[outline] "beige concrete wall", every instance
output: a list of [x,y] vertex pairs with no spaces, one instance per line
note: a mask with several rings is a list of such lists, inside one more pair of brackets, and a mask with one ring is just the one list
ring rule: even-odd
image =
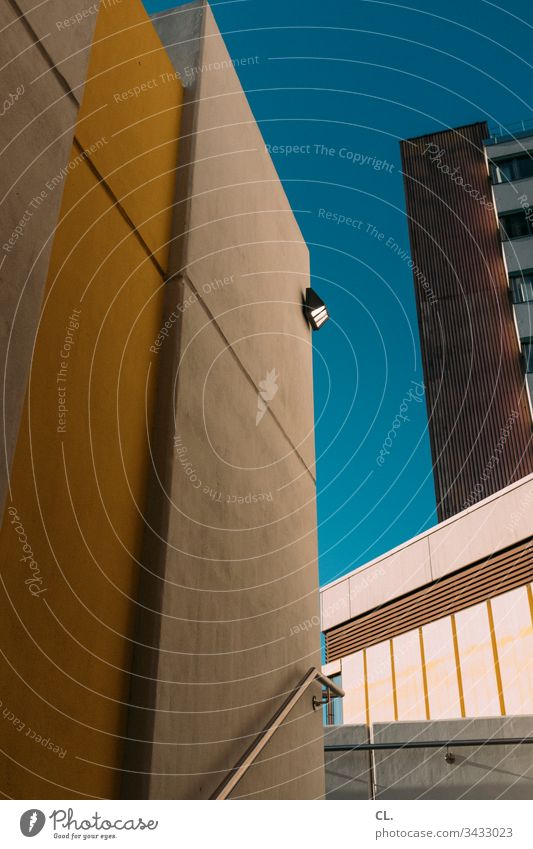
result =
[[43,4],[7,1],[0,8],[0,27],[2,31],[3,60],[0,76],[4,112],[0,122],[1,203],[0,208],[0,372],[3,402],[0,444],[0,511],[3,515],[8,482],[8,474],[13,458],[52,243],[62,197],[62,187],[48,188],[47,183],[59,174],[70,158],[71,146],[96,18],[96,13],[88,16],[74,26],[60,29],[56,23],[75,14],[83,4],[78,0],[57,0]]
[[[131,702],[149,710],[131,710],[129,736],[155,741],[129,750],[124,794],[165,798],[207,798],[309,667],[319,663],[319,627],[301,627],[308,620],[318,621],[318,587],[315,498],[311,335],[302,313],[302,298],[309,281],[309,254],[209,9],[207,9],[200,64],[221,67],[201,73],[189,93],[188,119],[193,135],[182,146],[182,162],[193,161],[192,168],[182,170],[171,264],[174,274],[167,286],[166,313],[170,318],[169,336],[160,347],[160,399],[153,447],[160,479],[152,481],[153,532],[147,536],[140,596],[147,608],[139,621]],[[311,699],[321,689],[314,685],[232,795],[248,798],[314,798],[323,795],[323,740],[321,711],[313,712]],[[271,397],[263,411],[259,395],[270,372]],[[165,38],[164,21],[157,30]]]

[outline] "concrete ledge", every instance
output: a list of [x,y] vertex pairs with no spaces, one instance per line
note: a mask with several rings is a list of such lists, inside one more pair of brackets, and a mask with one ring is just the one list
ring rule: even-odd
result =
[[322,630],[326,630],[409,592],[525,539],[533,533],[533,474],[517,482],[418,536],[327,585],[321,589]]

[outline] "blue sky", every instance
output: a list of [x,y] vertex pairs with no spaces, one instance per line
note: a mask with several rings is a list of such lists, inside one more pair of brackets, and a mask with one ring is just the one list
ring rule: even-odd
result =
[[[530,0],[506,0],[505,9],[488,0],[412,0],[405,5],[366,0],[326,3],[315,0],[237,0],[211,4],[232,58],[259,57],[258,63],[238,66],[239,75],[267,145],[305,146],[299,153],[272,155],[311,252],[313,286],[327,303],[333,319],[314,337],[320,576],[323,585],[436,523],[425,404],[420,402],[422,375],[412,278],[404,256],[394,250],[409,251],[399,154],[399,139],[483,119],[507,125],[533,117],[528,105],[532,88],[531,68],[525,59],[530,55],[533,19]],[[376,460],[404,400],[403,417],[388,456],[380,466]],[[149,12],[184,4],[146,0]],[[353,226],[338,220],[343,216],[358,222]]]

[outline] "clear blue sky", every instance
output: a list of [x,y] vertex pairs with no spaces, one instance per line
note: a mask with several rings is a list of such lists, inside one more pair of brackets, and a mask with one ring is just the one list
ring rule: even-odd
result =
[[[531,54],[533,15],[531,0],[506,0],[504,9],[487,0],[408,0],[407,5],[361,0],[327,3],[310,0],[236,0],[211,4],[233,59],[258,56],[259,63],[239,66],[238,73],[266,142],[272,145],[311,145],[309,153],[272,156],[294,210],[302,210],[297,217],[311,252],[313,285],[327,303],[333,319],[314,338],[320,572],[322,585],[433,525],[436,521],[425,405],[412,397],[389,454],[381,466],[375,462],[404,398],[422,376],[412,277],[406,263],[387,245],[388,239],[408,250],[398,139],[486,118],[504,125],[531,118],[532,69],[526,60]],[[356,228],[321,217],[321,209],[364,222]],[[145,0],[149,12],[184,4],[159,0]],[[340,155],[342,148],[355,154],[355,163]],[[315,151],[315,145],[335,150],[333,155]],[[380,159],[392,166],[376,168]]]

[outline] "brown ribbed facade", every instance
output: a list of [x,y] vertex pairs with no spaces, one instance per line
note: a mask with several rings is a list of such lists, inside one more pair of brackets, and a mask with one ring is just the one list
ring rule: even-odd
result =
[[326,661],[330,662],[413,630],[422,626],[523,586],[527,586],[533,579],[533,537],[421,588],[413,593],[392,601],[333,628],[326,632]]
[[483,144],[489,132],[485,123],[476,124],[401,142],[401,150],[422,354],[438,516],[440,522],[533,472],[533,454],[531,421],[495,211],[491,208],[492,196]]

